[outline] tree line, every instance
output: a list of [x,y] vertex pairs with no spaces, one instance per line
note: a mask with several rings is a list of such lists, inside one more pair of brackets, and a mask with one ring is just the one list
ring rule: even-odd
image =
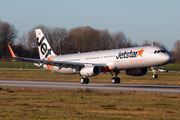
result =
[[[65,28],[60,28],[56,27],[52,28],[42,25],[37,26],[33,28],[29,31],[18,37],[18,30],[15,29],[14,25],[11,24],[6,22],[2,22],[0,19],[0,60],[10,60],[10,54],[7,45],[10,44],[16,55],[19,56],[34,58],[39,58],[39,55],[37,47],[37,42],[35,33],[35,29],[41,29],[43,32],[54,52],[59,55],[60,54],[67,54],[81,52],[95,51],[102,50],[117,49],[122,48],[151,45],[151,43],[153,43],[153,45],[158,45],[164,47],[165,47],[162,43],[154,41],[154,42],[150,42],[146,40],[144,41],[142,45],[138,45],[137,43],[132,43],[131,39],[126,37],[125,32],[124,34],[121,30],[115,33],[110,33],[107,29],[101,30],[95,29],[89,26],[82,26],[74,28],[73,28],[69,30]],[[180,49],[180,40],[177,40],[174,44],[174,48],[171,52],[174,58],[174,62],[180,62],[180,53],[178,52]],[[15,39],[17,39],[16,43]]]

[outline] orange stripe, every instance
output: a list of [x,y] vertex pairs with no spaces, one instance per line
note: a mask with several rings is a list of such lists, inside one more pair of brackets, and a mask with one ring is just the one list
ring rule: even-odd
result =
[[14,57],[15,56],[9,44],[8,46],[12,57]]
[[101,69],[101,72],[108,72],[113,70],[107,67],[105,67]]
[[[47,65],[47,67],[51,72],[50,68],[54,68],[53,67],[52,65]],[[52,61],[54,60],[50,58],[54,56],[52,54],[51,57],[50,56],[47,60]]]

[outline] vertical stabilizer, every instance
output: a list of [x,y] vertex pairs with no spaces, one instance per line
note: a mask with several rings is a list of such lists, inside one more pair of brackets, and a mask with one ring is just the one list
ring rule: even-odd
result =
[[35,29],[36,37],[37,40],[39,53],[40,59],[46,59],[47,58],[55,55],[50,46],[47,40],[41,30],[42,29]]

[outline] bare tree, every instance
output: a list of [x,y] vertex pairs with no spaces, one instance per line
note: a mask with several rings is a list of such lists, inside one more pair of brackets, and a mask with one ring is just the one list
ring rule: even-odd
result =
[[174,50],[175,51],[179,52],[180,50],[180,40],[176,40],[178,41],[174,42],[173,48]]
[[99,29],[100,32],[99,37],[97,41],[98,45],[97,43],[97,47],[98,49],[96,50],[105,50],[110,49],[110,45],[112,41],[112,39],[111,35],[107,29],[100,31]]
[[112,39],[111,48],[114,49],[122,48],[126,47],[126,43],[127,41],[126,36],[123,32],[119,31],[119,32],[112,34]]
[[98,30],[88,26],[78,27],[68,30],[64,28],[60,28],[54,27],[56,28],[51,28],[41,25],[40,25],[31,29],[27,34],[27,35],[24,34],[23,36],[19,38],[20,43],[23,44],[22,40],[25,40],[25,36],[26,36],[27,42],[27,48],[30,52],[30,56],[37,56],[37,43],[35,34],[34,30],[38,28],[38,29],[42,29],[42,30],[48,41],[50,45],[56,54],[61,54],[74,53],[79,51],[81,52],[96,51],[98,50],[115,49],[127,47],[137,46],[137,44],[132,44],[131,39],[127,39],[125,34],[124,33],[120,31],[116,33],[112,34],[106,29],[104,30]]
[[67,37],[69,33],[70,32],[66,29],[64,28],[60,28],[54,27],[56,28],[53,28],[51,32],[53,42],[52,40],[52,44],[51,44],[53,49],[56,54],[60,54],[63,53],[64,43],[65,45],[65,40]]
[[99,49],[99,46],[94,45],[97,43],[99,36],[99,31],[94,29],[95,28],[90,27],[86,27],[83,29],[83,33],[81,33],[82,35],[81,34],[83,42],[82,46],[84,43],[83,50],[84,51],[95,51]]
[[103,30],[97,30],[91,27],[87,26],[85,27],[79,27],[71,29],[66,39],[64,40],[66,41],[65,46],[65,51],[69,53],[73,53],[79,51],[83,52],[92,51],[102,50],[111,49],[115,49],[127,47],[137,46],[137,44],[132,44],[131,40],[129,39],[127,40],[125,35],[124,33],[120,31],[114,34],[109,33],[109,32],[107,29]]
[[79,27],[71,29],[66,40],[65,39],[66,43],[65,46],[66,51],[69,51],[71,53],[79,51],[81,52],[94,51],[98,49],[96,45],[95,45],[98,40],[100,32],[99,31],[92,28],[88,26],[84,27]]
[[24,31],[23,35],[18,38],[17,45],[22,45],[23,49],[26,49],[27,45],[26,46],[27,41],[27,37],[25,36],[27,36],[25,32]]
[[2,22],[0,19],[0,58],[6,58],[9,53],[7,45],[9,44],[13,44],[15,39],[17,38],[18,32],[15,28],[14,25],[11,24],[6,22]]
[[165,45],[159,42],[154,41],[152,42],[147,41],[149,40],[145,40],[142,45],[143,46],[148,46],[152,44],[155,45],[160,46],[165,48]]
[[45,35],[47,39],[48,36],[46,28],[47,29],[45,26],[41,25],[38,26],[37,26],[33,28],[28,32],[26,38],[27,36],[27,45],[28,49],[35,48],[37,48],[37,42],[36,38],[35,29],[41,29]]
[[132,40],[129,38],[128,38],[125,44],[125,47],[137,47],[138,46],[137,43],[132,43]]
[[41,29],[48,41],[51,46],[53,45],[51,45],[53,42],[51,32],[51,28],[41,25],[37,26],[33,28],[28,32],[26,36],[27,40],[27,44],[26,42],[27,46],[27,50],[31,51],[30,52],[30,55],[29,56],[34,58],[38,58],[39,56],[38,54],[37,43],[35,31],[35,29]]
[[147,41],[149,40],[145,40],[142,45],[143,46],[147,46],[152,45]]
[[178,41],[174,42],[173,49],[173,57],[176,63],[179,63],[180,61],[180,40],[176,40]]

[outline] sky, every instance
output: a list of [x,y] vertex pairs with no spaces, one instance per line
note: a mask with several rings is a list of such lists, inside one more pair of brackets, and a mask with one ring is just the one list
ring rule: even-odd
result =
[[19,32],[19,37],[24,33],[26,33],[36,26],[41,25],[47,26],[53,28],[53,27],[66,28],[69,30],[72,28],[82,26],[90,26],[96,29],[102,30],[107,29],[110,33],[114,33],[120,31],[124,32],[127,38],[131,39],[133,43],[140,45],[146,40],[150,42],[156,41],[161,43],[165,45],[168,50],[173,50],[173,46],[175,41],[180,40],[180,0],[0,0],[0,20],[6,22],[13,24]]

